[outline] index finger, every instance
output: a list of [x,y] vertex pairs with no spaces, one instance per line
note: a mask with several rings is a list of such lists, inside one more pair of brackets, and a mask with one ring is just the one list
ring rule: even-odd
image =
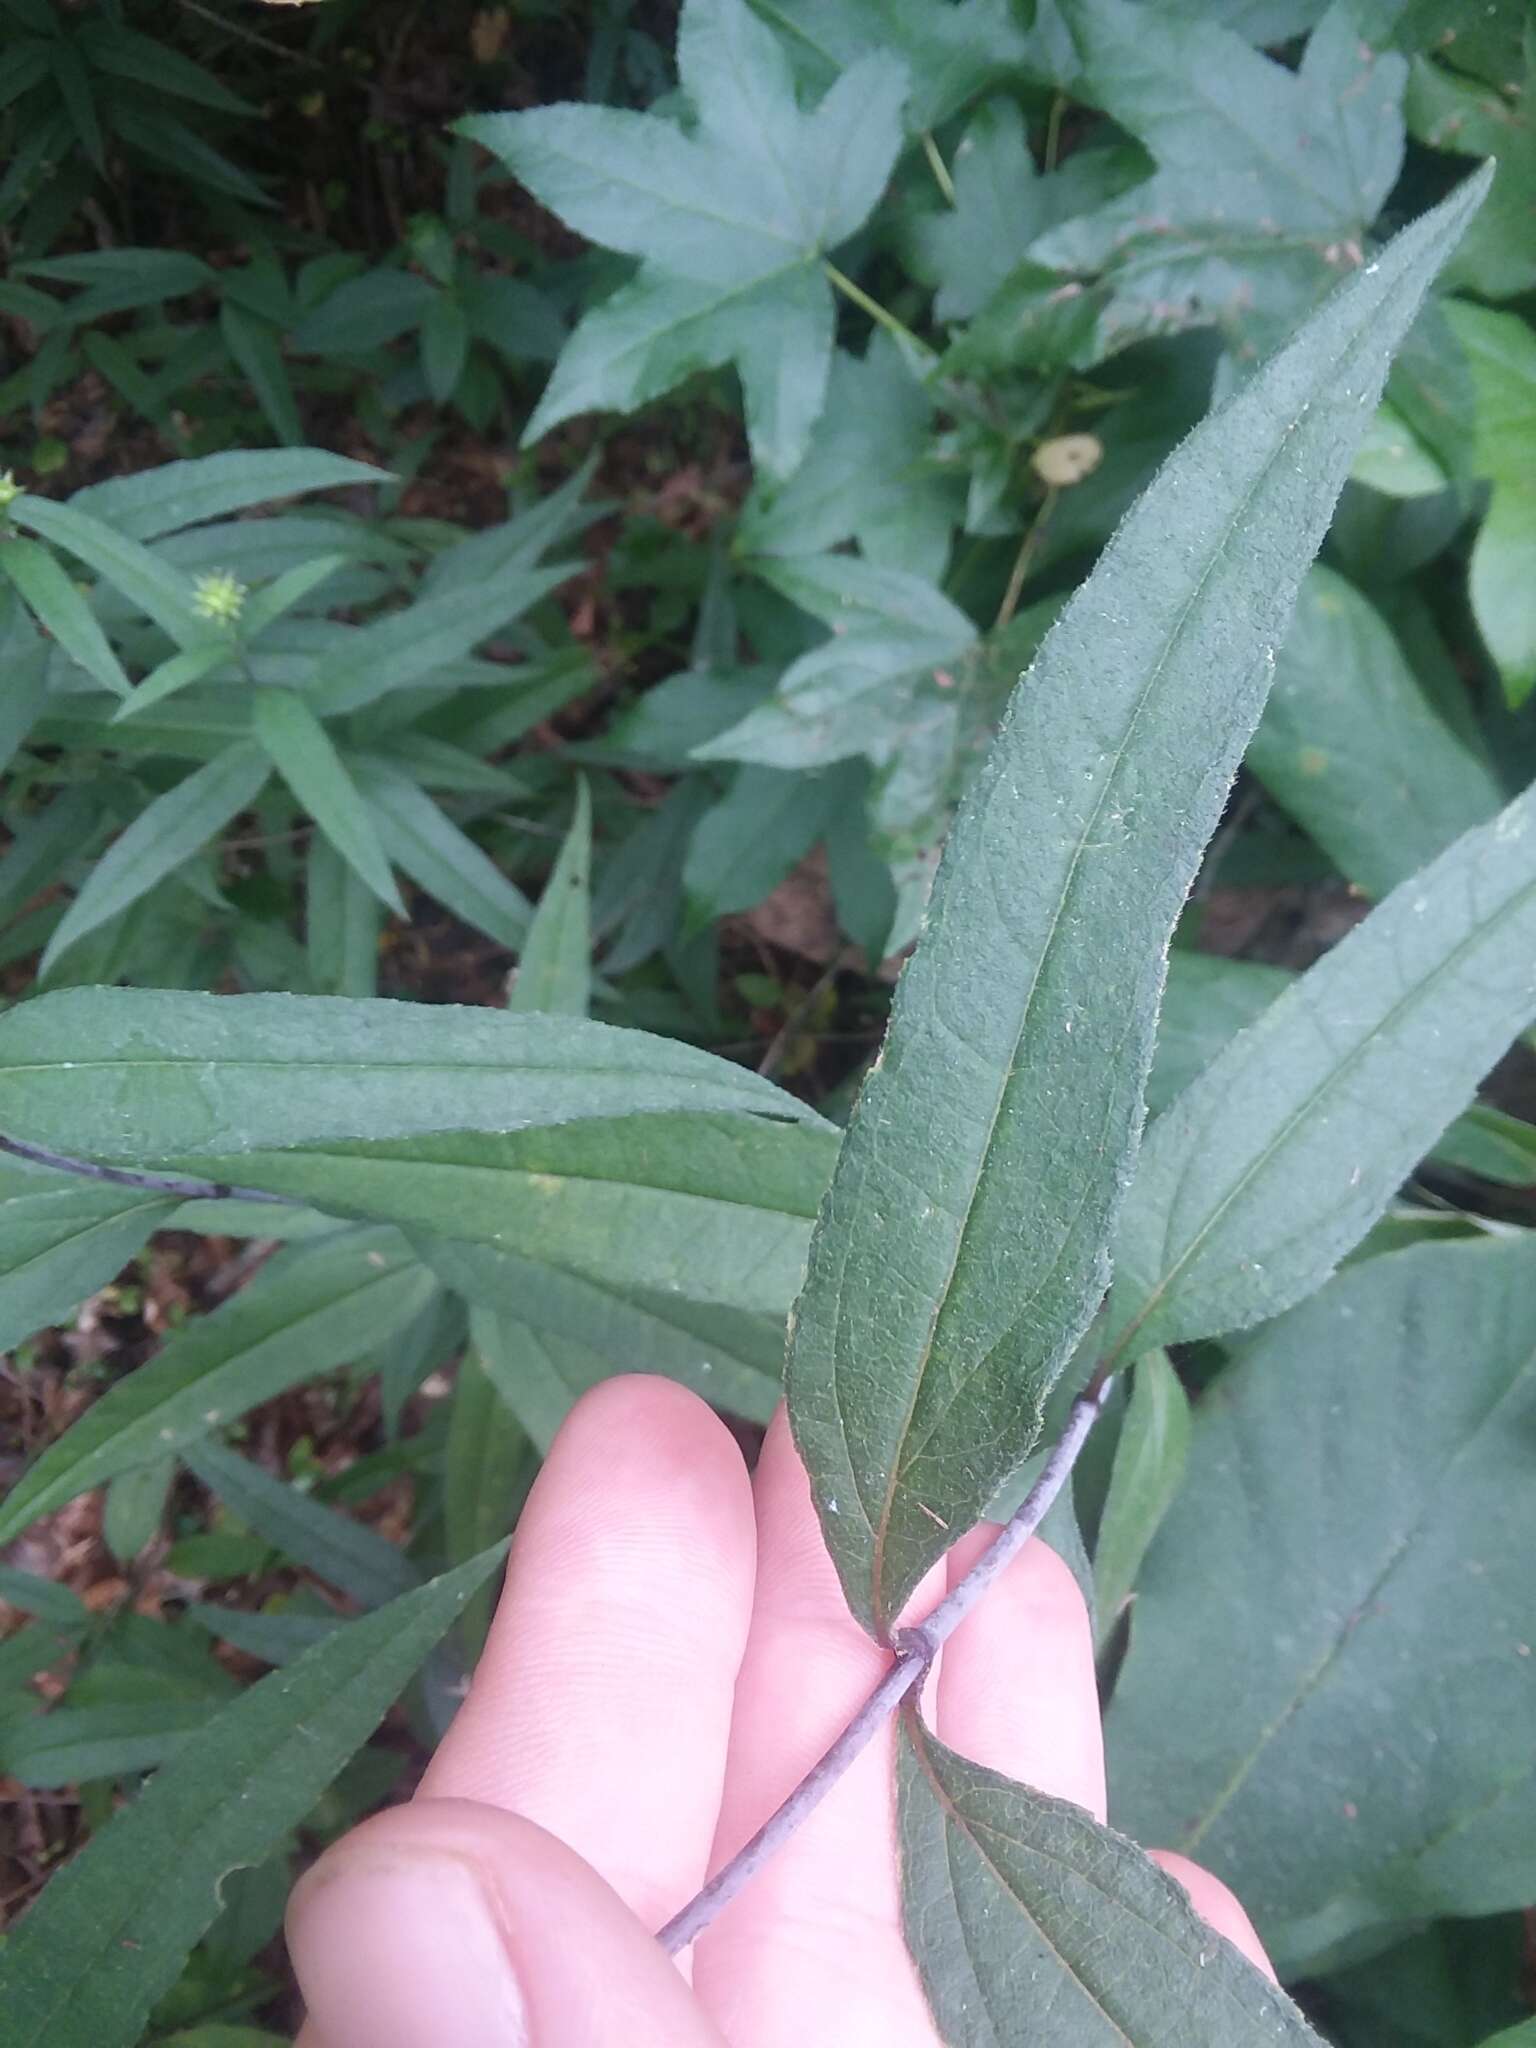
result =
[[721,1793],[735,1684],[750,1615],[755,1547],[750,1481],[735,1441],[704,1401],[665,1379],[628,1376],[605,1382],[583,1397],[557,1435],[519,1521],[500,1604],[469,1694],[424,1777],[422,1796],[479,1800],[521,1813],[575,1849],[654,1930],[703,1883]]

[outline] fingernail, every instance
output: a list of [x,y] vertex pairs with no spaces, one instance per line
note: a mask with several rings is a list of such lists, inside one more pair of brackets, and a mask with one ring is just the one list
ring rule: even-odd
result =
[[301,1882],[290,1905],[287,1935],[290,1953],[315,2028],[329,2048],[527,2048],[530,2038],[525,2005],[509,1955],[496,1903],[469,1862],[440,1852],[401,1848],[332,1852]]

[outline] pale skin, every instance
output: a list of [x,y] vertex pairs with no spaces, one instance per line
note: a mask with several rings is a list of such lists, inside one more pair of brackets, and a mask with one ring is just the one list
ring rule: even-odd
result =
[[[559,1434],[520,1521],[494,1626],[470,1693],[411,1804],[375,1816],[328,1851],[297,1887],[288,1913],[289,1946],[310,2013],[299,2048],[816,2048],[940,2048],[901,1935],[891,1782],[893,1729],[878,1738],[788,1845],[679,1963],[667,1958],[652,1935],[760,1824],[839,1732],[889,1660],[849,1616],[781,1413],[751,1477],[730,1434],[701,1400],[663,1380],[621,1377],[586,1395]],[[987,1765],[1105,1816],[1104,1764],[1089,1623],[1074,1579],[1053,1551],[1032,1540],[949,1641],[922,1697],[925,1715],[946,1743]],[[1248,1916],[1223,1884],[1182,1857],[1158,1856],[1215,1930],[1268,1970]],[[916,1619],[967,1569],[991,1531],[962,1542],[913,1599]]]

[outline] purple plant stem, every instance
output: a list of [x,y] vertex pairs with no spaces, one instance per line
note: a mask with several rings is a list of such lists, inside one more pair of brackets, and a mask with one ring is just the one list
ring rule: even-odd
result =
[[1038,1528],[1063,1487],[1102,1408],[1105,1385],[1092,1383],[1074,1402],[1065,1427],[1023,1503],[975,1565],[918,1626],[900,1630],[894,1639],[894,1662],[835,1741],[768,1820],[683,1909],[660,1930],[657,1939],[670,1955],[687,1949],[800,1826],[863,1751],[903,1699],[919,1685],[946,1640]]
[[189,1200],[236,1200],[286,1206],[291,1199],[278,1194],[217,1182],[109,1166],[59,1153],[0,1133],[0,1151],[31,1163],[101,1182]]

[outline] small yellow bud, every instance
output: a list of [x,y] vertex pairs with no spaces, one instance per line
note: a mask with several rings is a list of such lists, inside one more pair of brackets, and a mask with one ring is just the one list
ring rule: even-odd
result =
[[229,571],[212,571],[198,577],[194,589],[194,609],[202,618],[230,626],[240,618],[248,588]]
[[0,513],[4,512],[17,498],[24,494],[24,487],[16,482],[13,472],[9,469],[0,473]]
[[1038,476],[1049,486],[1063,488],[1079,483],[1098,467],[1103,455],[1103,446],[1095,435],[1084,433],[1074,433],[1046,440],[1035,451],[1030,461]]

